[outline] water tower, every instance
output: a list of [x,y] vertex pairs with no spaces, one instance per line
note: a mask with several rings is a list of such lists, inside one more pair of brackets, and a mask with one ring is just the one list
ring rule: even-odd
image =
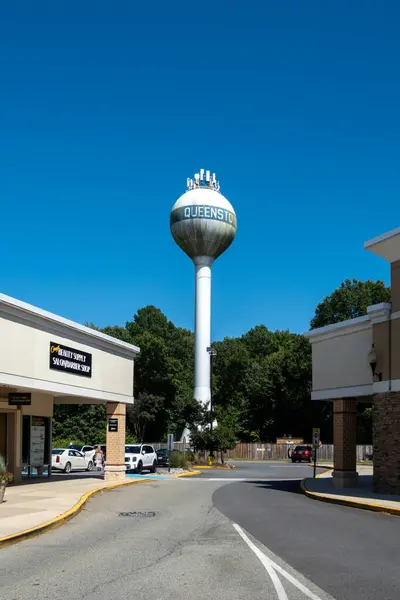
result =
[[204,406],[210,402],[211,395],[210,384],[210,357],[209,353],[210,343],[211,315],[211,267],[215,259],[219,257],[230,245],[235,237],[237,226],[236,214],[231,204],[220,192],[220,187],[215,175],[201,169],[199,173],[195,174],[193,179],[187,179],[187,191],[177,200],[172,209],[170,217],[170,229],[175,241],[180,247],[193,261],[195,268],[195,371],[194,398]]

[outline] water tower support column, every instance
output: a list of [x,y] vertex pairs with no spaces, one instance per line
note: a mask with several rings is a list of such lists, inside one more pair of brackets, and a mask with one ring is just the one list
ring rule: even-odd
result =
[[213,262],[213,258],[204,256],[194,257],[195,271],[195,382],[194,397],[197,401],[201,402],[203,406],[209,403],[211,398],[210,391],[210,357],[207,349],[210,345],[211,309],[211,266]]

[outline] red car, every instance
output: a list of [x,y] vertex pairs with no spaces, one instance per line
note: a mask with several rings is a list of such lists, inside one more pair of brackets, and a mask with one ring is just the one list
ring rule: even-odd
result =
[[312,447],[310,446],[296,446],[291,455],[291,459],[293,463],[297,462],[306,461],[310,463],[312,459]]

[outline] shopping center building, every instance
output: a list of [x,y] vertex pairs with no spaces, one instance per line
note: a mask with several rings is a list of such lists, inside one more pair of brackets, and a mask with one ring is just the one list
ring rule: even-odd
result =
[[306,333],[312,345],[312,368],[313,374],[312,399],[316,401],[333,401],[334,451],[334,484],[338,487],[351,487],[357,485],[356,450],[356,410],[357,402],[373,404],[373,446],[374,490],[381,493],[400,494],[400,276],[400,227],[364,243],[364,248],[390,263],[391,273],[391,303],[383,303],[368,307],[367,315],[310,331]]
[[106,478],[119,478],[125,476],[125,424],[126,406],[133,403],[134,364],[139,348],[90,328],[4,295],[0,294],[0,453],[4,456],[16,481],[20,480],[23,474],[40,473],[51,473],[52,419],[55,404],[107,404],[107,420],[104,424],[106,431],[107,457]]

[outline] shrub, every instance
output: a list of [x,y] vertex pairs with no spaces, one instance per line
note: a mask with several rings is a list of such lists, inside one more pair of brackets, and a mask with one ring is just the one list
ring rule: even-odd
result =
[[10,483],[13,479],[13,477],[12,473],[8,472],[7,469],[7,465],[3,456],[1,454],[0,457],[0,483],[4,483],[6,484]]
[[183,452],[177,450],[173,450],[170,455],[170,464],[171,468],[186,468],[187,461],[185,456]]
[[67,448],[71,444],[84,445],[84,443],[79,440],[77,440],[69,438],[59,438],[53,437],[52,443],[52,447],[55,448],[63,449]]
[[7,470],[7,466],[4,458],[1,454],[0,457],[0,473],[6,472]]
[[187,452],[186,453],[186,461],[192,463],[192,464],[195,463],[195,456],[194,452],[190,451],[189,451]]

